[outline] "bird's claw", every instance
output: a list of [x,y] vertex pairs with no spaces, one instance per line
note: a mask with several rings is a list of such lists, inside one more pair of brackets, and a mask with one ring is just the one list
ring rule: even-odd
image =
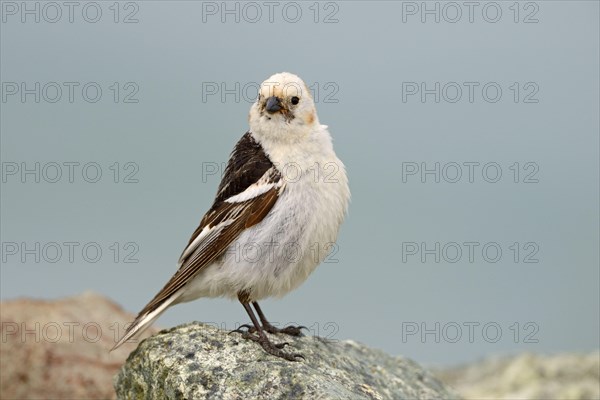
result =
[[298,358],[306,359],[301,354],[295,353],[289,354],[281,350],[290,343],[286,342],[278,344],[273,343],[265,336],[258,336],[251,333],[247,331],[241,333],[244,339],[251,340],[260,344],[263,349],[268,353],[274,356],[282,358],[288,361],[299,361]]
[[[302,332],[303,329],[308,330],[307,326],[289,326],[282,328],[278,328],[268,323],[263,325],[263,329],[267,332],[273,334],[286,334],[290,336],[299,337],[304,336]],[[257,329],[252,325],[248,324],[244,324],[229,333],[242,333],[246,332],[251,333],[256,333]],[[242,329],[248,329],[245,331]]]
[[279,333],[286,334],[292,336],[298,337],[303,336],[302,329],[304,329],[308,330],[308,328],[304,326],[289,326],[282,328],[277,328],[269,324],[270,325],[264,325],[264,329],[268,332],[274,334],[281,334]]
[[[238,328],[229,332],[229,334],[236,333],[246,334],[247,333],[254,333],[256,330],[256,328],[248,324],[245,324],[238,327]],[[248,330],[243,330],[246,329]]]

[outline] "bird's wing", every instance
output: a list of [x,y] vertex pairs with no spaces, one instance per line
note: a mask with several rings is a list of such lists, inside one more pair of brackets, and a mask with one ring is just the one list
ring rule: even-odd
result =
[[198,272],[218,258],[237,237],[246,229],[262,221],[272,208],[285,187],[281,174],[268,158],[258,143],[247,133],[238,143],[233,151],[213,205],[203,218],[180,257],[179,263],[180,267],[174,275],[153,299],[142,310],[113,349],[118,347],[128,339],[140,333],[148,326],[170,305],[180,296],[182,288],[196,276]]

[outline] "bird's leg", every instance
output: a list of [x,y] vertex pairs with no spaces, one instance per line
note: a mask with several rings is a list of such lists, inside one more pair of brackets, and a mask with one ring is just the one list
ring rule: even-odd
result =
[[269,323],[257,302],[252,302],[253,305],[259,317],[262,324],[262,328],[266,331],[273,334],[281,333],[286,334],[292,336],[303,336],[301,329],[308,329],[303,326],[290,326],[282,328],[277,328],[273,326],[273,325]]
[[265,351],[270,354],[290,361],[297,361],[298,358],[303,358],[303,356],[299,354],[289,354],[283,351],[282,348],[289,343],[276,344],[272,343],[267,337],[264,331],[258,322],[254,313],[248,302],[243,302],[240,300],[246,311],[250,317],[257,333],[257,335],[255,335],[249,331],[242,332],[242,338],[251,340],[260,344]]

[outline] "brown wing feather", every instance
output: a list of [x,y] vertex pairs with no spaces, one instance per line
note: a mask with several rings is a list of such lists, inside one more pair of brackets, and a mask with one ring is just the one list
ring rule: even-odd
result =
[[257,182],[268,171],[274,166],[258,142],[253,137],[249,131],[239,140],[231,154],[221,182],[217,191],[217,195],[211,208],[204,217],[198,227],[191,236],[187,246],[189,246],[202,231],[209,221],[212,213],[219,209],[227,199],[246,190],[249,186]]
[[[202,270],[220,256],[242,231],[261,222],[273,207],[284,188],[281,175],[249,131],[237,143],[231,155],[222,181],[218,189],[216,198],[212,206],[202,219],[198,227],[192,235],[180,258],[180,267],[176,273],[150,302],[142,310],[113,349],[118,347],[127,340],[143,331],[160,313],[161,307],[172,303],[176,298],[172,297]],[[253,184],[272,184],[271,188],[262,194],[245,201],[230,202],[227,200],[247,190]],[[206,227],[211,228],[199,243],[193,243]],[[152,312],[160,311],[157,315],[149,316]]]
[[215,226],[232,216],[237,215],[231,224],[221,229],[209,245],[205,246],[199,254],[193,253],[185,260],[180,268],[161,290],[144,308],[139,314],[138,318],[152,311],[191,280],[199,271],[220,256],[226,249],[239,235],[242,231],[262,221],[274,205],[282,189],[274,187],[259,196],[242,203],[232,203],[222,202],[219,208],[208,214],[203,219],[201,226]]

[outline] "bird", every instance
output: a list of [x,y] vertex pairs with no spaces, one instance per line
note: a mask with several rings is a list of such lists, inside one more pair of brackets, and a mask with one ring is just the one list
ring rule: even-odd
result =
[[346,216],[350,199],[350,191],[345,167],[334,151],[331,136],[326,125],[320,124],[311,92],[301,78],[289,72],[280,72],[269,77],[259,86],[257,99],[251,106],[248,118],[249,129],[238,141],[230,155],[213,203],[190,238],[179,259],[177,272],[140,312],[111,351],[143,332],[168,308],[176,304],[203,298],[225,297],[241,302],[253,325],[243,325],[247,330],[237,330],[244,338],[256,342],[269,354],[291,361],[301,360],[303,355],[282,350],[287,343],[277,344],[272,342],[264,332],[301,336],[301,327],[276,328],[266,318],[257,301],[272,297],[279,298],[300,286],[325,258],[330,247],[335,244],[342,223]]

